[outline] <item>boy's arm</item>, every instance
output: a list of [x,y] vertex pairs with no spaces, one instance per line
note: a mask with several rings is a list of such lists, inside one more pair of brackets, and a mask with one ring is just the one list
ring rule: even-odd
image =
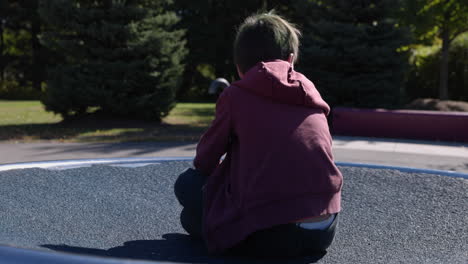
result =
[[196,152],[196,156],[194,160],[194,165],[196,169],[201,171],[204,175],[210,175],[218,165],[221,157],[226,153],[229,145],[229,140],[231,133],[231,120],[230,105],[228,93],[228,89],[226,89],[219,97],[216,104],[216,109],[215,118],[211,125],[201,138],[197,146]]

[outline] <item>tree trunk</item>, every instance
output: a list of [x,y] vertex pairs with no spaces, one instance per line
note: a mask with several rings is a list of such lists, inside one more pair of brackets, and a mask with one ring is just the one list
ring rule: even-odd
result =
[[41,20],[38,13],[39,4],[39,0],[20,1],[20,7],[25,10],[22,18],[25,22],[30,23],[29,33],[31,34],[31,39],[30,43],[31,47],[31,67],[32,71],[30,76],[33,88],[38,91],[41,91],[41,83],[42,83],[45,71],[45,66],[43,62],[43,53],[42,47],[39,41],[38,36],[41,32]]
[[40,34],[40,21],[38,17],[34,17],[31,21],[31,34],[32,56],[32,66],[33,70],[32,75],[32,85],[35,90],[41,91],[41,83],[43,78],[44,66],[46,65],[42,65],[41,52],[41,46],[38,39],[38,35]]
[[444,29],[442,33],[442,48],[441,55],[440,68],[439,89],[439,99],[443,100],[447,100],[448,98],[448,66],[450,41],[449,37],[448,30]]
[[4,76],[5,62],[3,51],[4,51],[4,45],[3,28],[3,22],[1,17],[0,20],[0,60],[1,58],[0,67],[0,81],[2,81],[4,80]]
[[193,80],[194,76],[196,73],[195,66],[191,65],[192,64],[187,64],[184,70],[184,72],[182,76],[182,81],[176,92],[176,100],[180,100],[184,98],[192,86],[193,84]]

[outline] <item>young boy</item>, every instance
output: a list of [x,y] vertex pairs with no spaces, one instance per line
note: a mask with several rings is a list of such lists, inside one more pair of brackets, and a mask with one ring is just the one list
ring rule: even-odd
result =
[[[234,45],[234,59],[241,79],[225,89],[217,101],[215,119],[198,144],[194,165],[196,170],[190,169],[181,174],[175,184],[175,194],[184,208],[181,214],[181,224],[190,235],[203,237],[210,252],[239,252],[246,254],[273,256],[296,256],[325,250],[333,241],[341,199],[342,175],[334,163],[331,148],[332,142],[326,118],[330,110],[310,80],[303,75],[293,70],[293,63],[297,57],[299,44],[299,31],[282,18],[272,13],[249,16],[239,28]],[[226,158],[219,162],[224,153]]]

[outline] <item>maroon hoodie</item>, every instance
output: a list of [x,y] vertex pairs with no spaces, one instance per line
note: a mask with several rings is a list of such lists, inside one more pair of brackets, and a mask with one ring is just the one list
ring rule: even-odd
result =
[[[215,118],[210,127],[200,139],[194,163],[195,168],[208,175],[207,183],[204,189],[204,209],[203,232],[208,248],[211,252],[219,252],[233,246],[255,231],[320,215],[336,213],[340,211],[342,175],[334,163],[331,148],[332,142],[326,118],[330,110],[329,106],[324,102],[312,82],[303,75],[294,71],[288,62],[279,60],[259,63],[245,74],[243,78],[225,89],[218,99]],[[220,158],[225,154],[225,158],[220,164]]]

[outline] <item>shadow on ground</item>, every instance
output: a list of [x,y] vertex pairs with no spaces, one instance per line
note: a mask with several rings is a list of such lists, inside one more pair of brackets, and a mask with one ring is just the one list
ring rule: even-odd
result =
[[176,233],[162,235],[164,239],[158,240],[138,240],[125,242],[122,246],[111,248],[107,250],[92,248],[76,247],[65,245],[41,245],[42,247],[57,251],[69,253],[106,257],[121,258],[138,260],[167,261],[183,263],[255,263],[259,264],[268,263],[280,263],[299,264],[314,263],[324,257],[326,253],[319,253],[315,256],[311,256],[293,259],[256,259],[244,257],[232,256],[212,256],[208,255],[206,250],[201,241],[192,239],[190,236]]
[[448,165],[430,166],[433,168],[437,170],[453,171],[457,171],[464,172],[468,170],[468,163],[463,163],[465,164],[460,164],[457,166],[452,165]]
[[66,155],[67,157],[71,155],[86,155],[90,153],[107,156],[108,155],[112,155],[125,153],[126,156],[156,155],[156,153],[164,152],[165,154],[174,156],[174,154],[167,154],[165,151],[176,149],[177,156],[193,156],[196,146],[196,141],[186,141],[182,142],[132,142],[110,143],[97,143],[75,144],[39,144],[33,147],[33,150],[39,153],[52,156],[59,155]]
[[8,125],[0,126],[0,141],[17,140],[23,141],[40,140],[56,140],[82,142],[117,141],[145,141],[149,140],[162,141],[166,141],[170,140],[177,141],[191,141],[198,140],[200,136],[207,127],[204,125],[174,125],[132,121],[128,123],[124,121],[107,120],[100,123],[92,123],[86,124],[86,122],[71,123],[39,124]]

